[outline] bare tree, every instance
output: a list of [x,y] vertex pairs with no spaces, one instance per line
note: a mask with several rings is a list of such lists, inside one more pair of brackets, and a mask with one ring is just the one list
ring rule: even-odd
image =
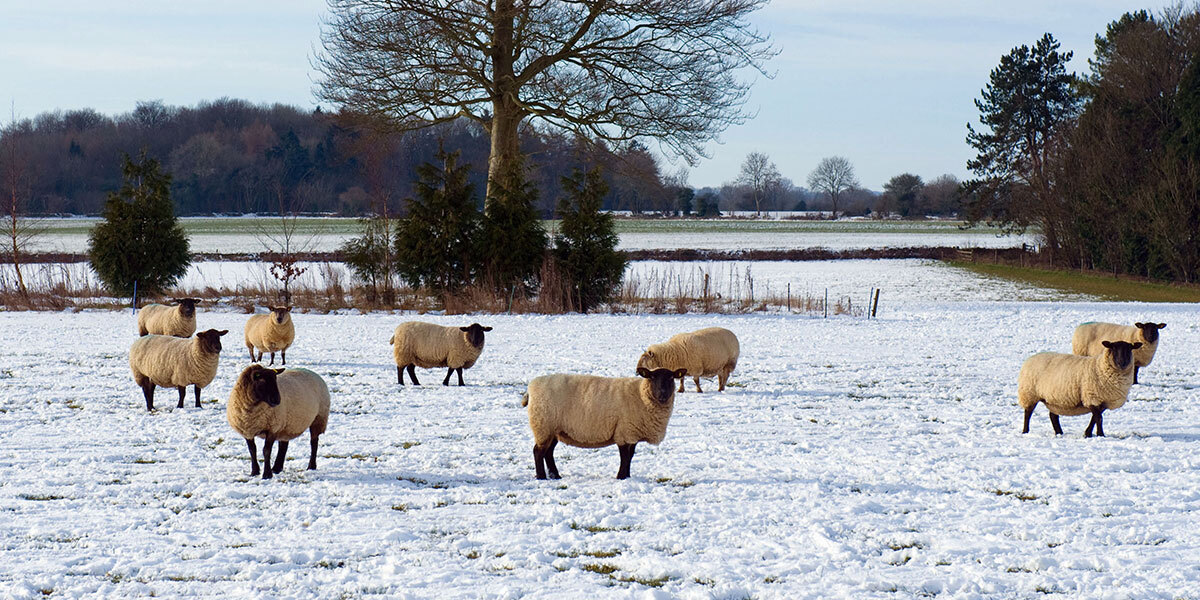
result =
[[753,200],[756,216],[761,215],[761,204],[764,199],[777,193],[780,187],[782,178],[776,166],[765,154],[758,152],[751,152],[745,159],[736,182],[746,187]]
[[704,155],[703,144],[730,125],[745,122],[741,109],[750,85],[737,76],[746,66],[758,70],[775,52],[766,36],[753,29],[745,19],[769,0],[576,0],[556,3],[527,0],[329,0],[332,17],[322,33],[323,53],[313,59],[321,77],[316,90],[318,98],[374,120],[387,119],[397,130],[411,130],[464,117],[479,123],[490,133],[489,182],[519,159],[519,130],[523,122],[534,119],[590,140],[626,141],[638,138],[656,138],[662,146],[690,161]]
[[8,235],[8,246],[18,288],[22,297],[28,300],[28,290],[23,279],[21,268],[21,256],[26,245],[37,231],[24,216],[25,212],[25,198],[29,189],[28,168],[24,153],[20,145],[21,139],[27,132],[27,125],[17,123],[14,112],[10,110],[10,122],[8,126],[0,130],[0,182],[3,186],[4,201],[7,222],[5,228]]
[[831,218],[836,220],[838,211],[838,204],[840,196],[848,190],[858,187],[859,183],[851,163],[846,158],[839,156],[832,156],[823,159],[809,176],[808,181],[809,187],[819,193],[829,194],[831,200],[832,212]]

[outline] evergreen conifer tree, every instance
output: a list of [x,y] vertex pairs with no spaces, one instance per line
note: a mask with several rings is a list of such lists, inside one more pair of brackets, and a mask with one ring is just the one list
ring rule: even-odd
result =
[[480,250],[484,258],[485,274],[497,289],[510,295],[517,291],[529,292],[537,288],[540,268],[544,260],[548,242],[547,235],[541,224],[536,206],[538,191],[524,176],[524,164],[518,163],[501,173],[499,180],[491,183],[492,196],[486,204]]
[[408,200],[409,213],[397,226],[395,245],[398,274],[411,285],[428,287],[436,291],[455,291],[471,282],[478,265],[476,251],[480,227],[480,215],[474,199],[474,186],[468,182],[469,165],[457,166],[458,153],[439,151],[437,158],[442,165],[425,164],[417,168],[419,179],[416,185],[416,198]]
[[171,286],[185,274],[190,263],[188,240],[176,216],[169,192],[171,175],[161,172],[159,161],[147,158],[144,152],[137,163],[124,154],[122,170],[124,182],[120,190],[109,194],[103,213],[104,221],[94,227],[89,236],[89,257],[92,268],[108,288],[119,295],[132,295],[136,284],[139,293],[158,293]]
[[561,178],[566,194],[559,204],[558,214],[561,219],[560,232],[555,241],[555,255],[568,281],[572,295],[582,312],[586,312],[609,299],[621,283],[627,260],[616,248],[619,240],[614,227],[612,215],[601,211],[602,201],[609,190],[597,167],[585,173],[576,170],[572,175]]

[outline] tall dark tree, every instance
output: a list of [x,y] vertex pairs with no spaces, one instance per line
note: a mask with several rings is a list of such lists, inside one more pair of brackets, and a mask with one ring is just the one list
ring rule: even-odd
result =
[[1048,32],[1032,47],[1024,45],[1014,48],[990,74],[989,83],[975,102],[984,129],[978,131],[969,123],[967,142],[978,154],[966,165],[978,177],[965,183],[964,216],[971,223],[983,221],[1012,230],[1021,230],[1032,224],[1039,225],[1050,247],[1056,247],[1064,218],[1063,203],[1055,191],[1051,161],[1056,143],[1078,113],[1080,100],[1074,88],[1075,75],[1065,69],[1073,53],[1059,51],[1060,44]]
[[585,173],[577,172],[561,179],[565,195],[558,206],[558,215],[561,220],[559,233],[555,239],[555,256],[559,263],[561,272],[565,274],[571,297],[581,311],[585,313],[609,299],[621,283],[626,265],[625,256],[616,250],[619,240],[615,230],[612,215],[601,210],[603,200],[609,191],[598,168]]
[[747,67],[759,70],[773,52],[766,37],[752,28],[747,18],[768,0],[587,0],[533,3],[514,0],[328,0],[333,16],[321,35],[325,53],[317,58],[320,98],[356,114],[387,118],[398,129],[409,130],[464,117],[480,122],[490,133],[489,187],[520,158],[519,138],[522,125],[532,120],[588,138],[621,142],[640,137],[657,139],[666,148],[689,159],[703,154],[703,144],[730,125],[745,121],[741,109],[750,85],[739,77]]
[[409,214],[397,225],[395,248],[398,274],[411,285],[428,287],[436,291],[454,292],[471,282],[478,267],[477,245],[480,232],[480,214],[476,204],[474,187],[468,180],[470,166],[457,164],[458,154],[438,151],[439,165],[425,164],[418,168],[419,179],[416,185],[416,197],[408,200]]
[[157,160],[148,158],[143,154],[137,163],[125,154],[122,169],[124,183],[118,191],[109,194],[103,214],[104,221],[95,226],[89,236],[89,258],[93,269],[108,288],[120,295],[132,295],[136,284],[139,293],[151,294],[160,292],[173,285],[185,274],[190,263],[188,240],[175,214],[169,193],[171,176],[163,173]]
[[884,195],[900,216],[907,218],[919,216],[917,202],[924,187],[924,182],[920,176],[910,173],[904,173],[893,177],[884,185]]
[[499,180],[492,183],[491,201],[486,202],[483,219],[480,253],[484,261],[484,277],[499,290],[511,295],[516,291],[529,292],[537,288],[539,270],[544,260],[548,241],[537,210],[538,190],[526,179],[523,161],[516,161],[507,171],[501,172]]

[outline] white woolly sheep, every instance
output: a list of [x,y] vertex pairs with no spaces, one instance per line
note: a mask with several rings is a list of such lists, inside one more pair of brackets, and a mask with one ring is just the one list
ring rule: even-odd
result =
[[[265,351],[270,353],[270,365],[273,365],[276,351],[281,353],[281,364],[286,365],[286,351],[294,341],[295,335],[294,323],[290,314],[291,306],[287,307],[268,307],[271,312],[263,314],[256,314],[249,317],[244,328],[244,338],[252,362],[260,362]],[[255,350],[259,351],[256,358]]]
[[1134,364],[1133,384],[1137,384],[1140,368],[1147,366],[1153,361],[1159,340],[1159,330],[1166,328],[1166,323],[1136,323],[1132,327],[1111,323],[1089,322],[1080,325],[1075,329],[1072,340],[1072,352],[1077,355],[1090,356],[1105,352],[1101,342],[1105,340],[1118,340],[1133,343],[1140,342],[1143,346],[1133,353]]
[[137,324],[140,337],[151,334],[164,335],[185,338],[192,336],[196,329],[196,306],[200,299],[192,298],[173,298],[174,306],[169,306],[161,304],[149,304],[144,306],[138,311]]
[[[227,419],[232,428],[246,440],[252,466],[251,477],[260,474],[255,437],[264,437],[262,479],[270,479],[282,470],[289,442],[307,430],[310,436],[310,457],[307,470],[317,470],[316,460],[319,438],[326,430],[330,407],[330,397],[327,385],[320,376],[306,369],[271,369],[258,365],[251,365],[242,371],[233,387],[227,406]],[[279,441],[278,453],[272,466],[271,461],[272,445]]]
[[193,338],[182,338],[151,334],[138,338],[130,348],[129,359],[134,380],[143,390],[147,410],[152,412],[155,386],[178,388],[179,398],[177,408],[182,408],[188,385],[194,385],[195,407],[200,408],[200,390],[208,385],[215,378],[220,352],[222,348],[220,339],[228,330],[209,330],[198,333]]
[[410,321],[398,325],[389,341],[393,348],[399,384],[404,385],[403,371],[406,367],[413,385],[420,385],[415,373],[415,367],[428,368],[449,368],[442,385],[449,385],[450,376],[457,370],[458,386],[464,386],[462,369],[469,369],[474,365],[483,350],[486,332],[491,331],[493,327],[484,327],[476,323],[466,327],[446,327],[424,322]]
[[1098,436],[1104,436],[1102,420],[1103,410],[1120,408],[1126,401],[1132,383],[1133,353],[1142,343],[1102,340],[1105,351],[1092,357],[1048,352],[1033,355],[1023,363],[1018,380],[1018,403],[1024,410],[1024,425],[1021,433],[1028,433],[1030,417],[1039,401],[1045,403],[1050,413],[1050,418],[1055,434],[1063,434],[1059,421],[1059,415],[1073,416],[1091,413],[1092,417],[1083,437],[1091,437],[1094,427]]
[[[664,343],[652,344],[640,357],[637,364],[639,368],[655,369],[684,370],[687,375],[693,376],[697,392],[702,392],[699,378],[717,376],[719,386],[718,391],[724,391],[729,375],[736,367],[740,352],[739,342],[735,334],[725,328],[711,327],[691,332],[676,334]],[[684,378],[680,376],[678,392],[684,392]]]
[[533,452],[537,479],[561,478],[552,455],[558,441],[577,447],[596,448],[617,444],[620,455],[620,464],[617,479],[627,479],[630,475],[630,465],[637,442],[645,442],[656,445],[664,439],[674,402],[674,379],[683,376],[682,370],[637,368],[638,377],[618,378],[569,374],[554,374],[537,377],[530,382],[521,404],[527,407],[530,426],[534,440]]

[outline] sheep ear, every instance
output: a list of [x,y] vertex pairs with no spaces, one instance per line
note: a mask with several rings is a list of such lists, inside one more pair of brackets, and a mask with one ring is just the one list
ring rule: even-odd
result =
[[1143,342],[1134,342],[1131,347],[1136,350],[1137,349],[1141,348],[1143,346]]
[[1145,323],[1137,322],[1135,322],[1134,326],[1140,329],[1145,327],[1146,325]]
[[1160,323],[1156,325],[1158,329],[1163,329],[1166,327],[1166,323]]
[[485,332],[489,332],[493,330],[493,328],[489,326],[488,327],[484,327],[481,329]]
[[645,352],[645,356],[648,358],[652,358],[654,355],[652,351],[648,349]]
[[282,374],[286,369],[287,368],[280,368],[276,369],[270,369],[273,370],[278,376],[278,374]]
[[673,374],[675,378],[681,378],[687,375],[687,370],[685,369],[678,369]]
[[1107,348],[1111,348],[1113,347],[1113,343],[1109,341],[1102,341],[1102,345]]
[[221,330],[217,332],[217,335],[220,336],[226,335],[228,332],[228,330]]
[[645,378],[650,378],[650,371],[644,367],[639,367],[636,372],[638,376]]
[[470,328],[468,327],[459,327],[459,329],[464,332],[470,331],[469,330]]

